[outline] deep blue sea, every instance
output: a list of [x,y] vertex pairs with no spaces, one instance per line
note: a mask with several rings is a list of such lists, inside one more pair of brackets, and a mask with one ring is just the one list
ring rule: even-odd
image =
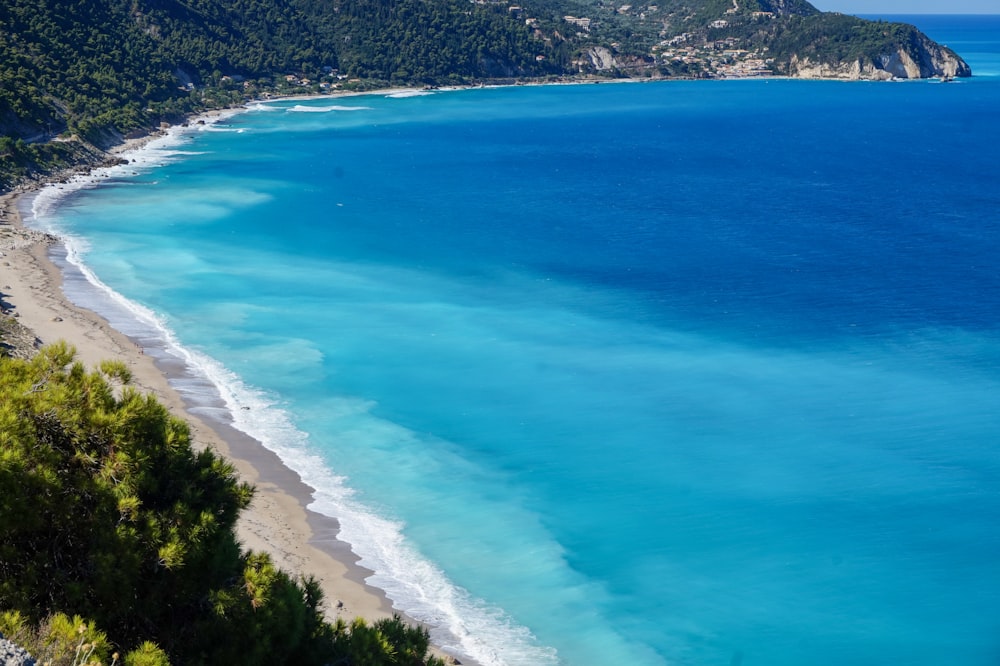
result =
[[89,282],[70,270],[66,290],[149,348],[165,347],[199,377],[178,382],[190,398],[259,438],[317,489],[314,509],[339,518],[346,539],[399,609],[431,625],[436,642],[487,666],[709,665],[738,666],[997,665],[1000,651],[1000,17],[913,16],[909,19],[968,58],[976,77],[956,82],[859,83],[769,80],[519,87],[270,102],[156,144],[94,186],[46,192],[36,200],[37,226],[60,231]]

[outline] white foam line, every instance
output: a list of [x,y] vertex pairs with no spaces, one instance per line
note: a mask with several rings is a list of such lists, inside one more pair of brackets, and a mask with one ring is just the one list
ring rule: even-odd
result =
[[[515,622],[501,610],[477,599],[448,579],[447,575],[414,548],[402,535],[403,524],[386,519],[352,498],[355,492],[308,447],[308,434],[298,429],[277,402],[262,390],[246,385],[241,378],[208,355],[184,346],[159,314],[111,289],[82,260],[88,242],[59,229],[50,216],[56,206],[69,192],[99,185],[107,177],[97,172],[88,177],[75,179],[69,190],[47,187],[34,199],[30,225],[59,235],[65,247],[67,262],[79,271],[99,293],[136,320],[145,334],[161,341],[165,352],[183,362],[190,375],[206,379],[223,402],[234,427],[270,448],[316,492],[310,508],[338,520],[341,527],[340,538],[359,556],[361,565],[375,572],[368,582],[384,590],[396,608],[429,626],[434,643],[446,650],[488,666],[544,666],[558,663],[555,649],[538,646],[529,630]],[[122,155],[131,159],[125,170],[151,169],[186,153],[169,148],[185,141],[187,132],[177,131],[155,140],[140,149]],[[208,409],[205,392],[184,378],[172,385],[201,409]],[[123,167],[98,170],[117,175]]]
[[429,626],[434,642],[444,649],[472,659],[486,666],[544,666],[557,664],[556,650],[538,646],[528,629],[518,625],[501,610],[476,599],[450,581],[445,573],[417,551],[403,536],[403,524],[381,516],[354,499],[355,491],[346,485],[346,479],[330,470],[321,458],[309,450],[308,434],[298,429],[277,402],[263,391],[246,385],[240,377],[209,356],[183,348],[172,340],[189,365],[208,378],[217,389],[232,418],[234,427],[263,443],[314,490],[314,500],[308,508],[336,519],[340,525],[339,539],[347,543],[360,559],[359,565],[375,572],[366,582],[385,591],[397,609]]
[[528,629],[518,625],[501,610],[472,597],[467,591],[453,584],[445,573],[417,551],[403,536],[404,524],[382,517],[353,498],[356,492],[346,484],[346,479],[330,470],[319,456],[308,450],[309,435],[297,428],[275,399],[262,390],[249,386],[238,376],[212,357],[182,346],[171,331],[157,317],[150,317],[166,340],[172,352],[197,374],[206,377],[218,392],[235,427],[255,439],[274,452],[314,490],[314,500],[308,508],[336,519],[341,527],[339,536],[360,559],[359,565],[375,572],[366,582],[385,591],[397,609],[429,626],[433,641],[447,651],[470,658],[485,666],[546,666],[558,663],[554,648],[539,647]]
[[48,184],[31,198],[31,218],[25,222],[34,228],[64,237],[64,232],[53,225],[50,214],[60,202],[70,195],[81,190],[93,188],[113,178],[137,175],[175,161],[181,157],[203,153],[196,151],[182,150],[178,148],[191,140],[191,135],[196,132],[217,130],[216,124],[242,112],[242,109],[234,109],[195,118],[193,122],[185,126],[172,126],[161,136],[153,139],[138,147],[120,152],[117,156],[124,160],[123,164],[95,169],[86,174],[76,174],[65,182]]
[[342,111],[356,111],[371,110],[371,107],[359,106],[343,106],[339,105],[325,106],[316,106],[296,105],[287,109],[288,112],[305,113],[324,113]]
[[431,91],[417,90],[408,90],[406,91],[402,91],[385,95],[386,98],[400,99],[432,95],[435,94]]

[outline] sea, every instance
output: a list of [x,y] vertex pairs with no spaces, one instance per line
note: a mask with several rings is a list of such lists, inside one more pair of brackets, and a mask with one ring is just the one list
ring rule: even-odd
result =
[[340,533],[398,610],[426,625],[445,652],[484,666],[734,666],[997,665],[1000,647],[1000,16],[900,16],[965,56],[975,72],[971,80],[875,83],[770,79],[533,86],[395,92],[255,103],[216,120],[173,130],[109,171],[43,191],[32,203],[32,225],[63,237],[53,256],[65,271],[65,292],[179,371],[175,384],[197,413],[227,421],[260,440],[316,490],[311,508],[339,520]]

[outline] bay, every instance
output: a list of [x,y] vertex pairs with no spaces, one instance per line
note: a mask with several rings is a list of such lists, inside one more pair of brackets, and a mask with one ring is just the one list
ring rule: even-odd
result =
[[69,236],[70,260],[83,263],[93,279],[69,281],[71,295],[147,345],[161,338],[201,376],[180,386],[211,415],[223,395],[226,415],[277,452],[317,490],[315,509],[339,518],[343,535],[400,609],[430,625],[437,643],[484,664],[992,664],[997,659],[999,418],[997,414],[1000,232],[996,109],[1000,107],[1000,20],[994,17],[907,17],[969,58],[977,77],[959,82],[856,83],[773,80],[519,87],[265,103],[150,151],[98,187],[36,202],[37,224]]

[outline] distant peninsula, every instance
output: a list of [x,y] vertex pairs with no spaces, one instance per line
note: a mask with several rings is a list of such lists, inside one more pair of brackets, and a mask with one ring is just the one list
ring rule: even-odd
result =
[[94,165],[108,147],[208,109],[235,106],[263,96],[373,90],[390,87],[424,87],[577,80],[686,78],[699,79],[773,76],[879,80],[971,76],[971,69],[954,51],[938,44],[911,25],[868,20],[819,10],[804,0],[649,0],[641,5],[599,0],[514,0],[166,0],[7,0],[0,10],[0,191],[73,164]]

